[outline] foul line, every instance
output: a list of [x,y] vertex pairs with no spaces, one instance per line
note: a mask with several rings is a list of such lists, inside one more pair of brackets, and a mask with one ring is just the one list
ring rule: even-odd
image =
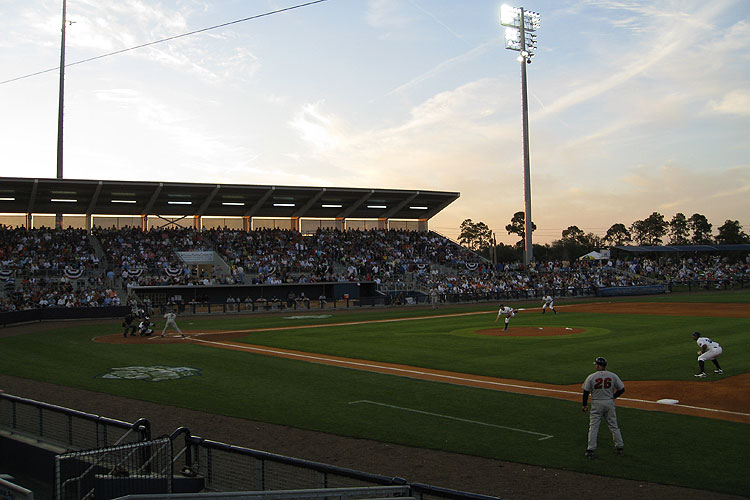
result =
[[[397,373],[405,375],[426,376],[438,379],[443,379],[449,382],[454,381],[476,383],[492,386],[527,390],[533,391],[571,395],[579,395],[579,392],[566,390],[532,386],[487,380],[456,375],[449,375],[427,371],[394,367],[371,363],[347,360],[255,346],[205,340],[192,337],[192,341],[201,343],[269,354],[314,361],[379,371]],[[671,406],[746,417],[750,417],[750,414],[725,410],[686,405],[676,404]],[[646,404],[664,406],[663,403],[639,399],[627,398],[617,398],[622,400]]]
[[357,401],[350,402],[347,404],[370,404],[405,411],[442,418],[452,420],[468,423],[520,432],[540,436],[539,441],[555,437],[552,435],[531,431],[489,423],[460,418],[413,409],[365,400]]
[[456,313],[428,316],[397,318],[381,319],[332,323],[324,323],[308,325],[292,325],[277,327],[268,327],[264,328],[220,331],[212,333],[247,333],[271,331],[299,329],[321,328],[326,327],[360,325],[365,324],[380,323],[410,321],[417,320],[438,319],[442,318],[475,315],[491,313],[495,311],[474,311],[476,312]]

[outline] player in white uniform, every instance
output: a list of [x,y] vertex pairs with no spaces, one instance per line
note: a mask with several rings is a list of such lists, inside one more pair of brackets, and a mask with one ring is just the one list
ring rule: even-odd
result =
[[547,308],[548,308],[557,315],[557,312],[554,307],[554,300],[552,296],[548,294],[544,296],[543,295],[542,302],[543,302],[542,309],[542,314],[544,314]]
[[602,417],[604,417],[611,432],[615,446],[617,455],[622,455],[624,443],[617,421],[614,400],[625,392],[625,388],[623,382],[616,374],[606,369],[607,363],[606,359],[598,356],[594,362],[598,371],[589,375],[585,380],[582,386],[583,391],[582,398],[582,410],[585,412],[589,411],[588,402],[589,395],[591,395],[590,421],[588,435],[588,443],[585,457],[592,459],[597,446],[597,436]]
[[724,373],[718,361],[718,356],[722,354],[723,350],[719,343],[711,340],[710,338],[701,336],[700,332],[693,332],[693,337],[696,341],[699,348],[698,354],[699,372],[695,377],[706,378],[704,362],[710,359],[716,367],[713,373],[722,374]]
[[161,334],[163,338],[169,326],[173,326],[182,337],[186,336],[182,332],[177,325],[175,319],[177,315],[173,312],[167,312],[164,316],[165,320],[166,320],[164,328]]
[[516,310],[508,306],[504,306],[504,305],[500,303],[498,315],[495,321],[497,323],[501,316],[504,316],[504,323],[505,325],[503,331],[505,331],[508,329],[510,318],[515,316]]

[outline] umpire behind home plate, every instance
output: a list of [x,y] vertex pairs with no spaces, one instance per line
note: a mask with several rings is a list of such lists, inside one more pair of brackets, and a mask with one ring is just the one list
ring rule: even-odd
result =
[[621,433],[617,423],[614,400],[625,392],[623,381],[616,374],[606,369],[607,363],[606,359],[598,356],[594,362],[597,371],[589,375],[583,383],[582,408],[584,412],[588,411],[588,396],[592,397],[588,438],[588,446],[585,454],[587,458],[592,459],[597,446],[597,437],[601,419],[605,418],[613,438],[617,455],[622,455],[624,445]]

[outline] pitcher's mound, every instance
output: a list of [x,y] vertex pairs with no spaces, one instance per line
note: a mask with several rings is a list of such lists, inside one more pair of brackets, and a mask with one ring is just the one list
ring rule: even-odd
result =
[[528,336],[549,336],[570,335],[584,332],[584,329],[567,327],[516,327],[512,326],[504,332],[502,328],[490,328],[478,330],[476,332],[477,334],[494,336],[517,336],[521,337]]

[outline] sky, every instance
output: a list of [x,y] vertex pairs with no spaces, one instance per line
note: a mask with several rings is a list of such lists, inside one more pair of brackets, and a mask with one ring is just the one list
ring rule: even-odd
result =
[[[455,239],[465,218],[489,225],[500,243],[513,244],[519,239],[504,230],[515,212],[524,211],[524,191],[520,63],[515,52],[505,48],[497,0],[328,0],[270,15],[260,15],[302,4],[310,0],[67,0],[64,147],[64,178],[452,191],[461,196],[429,222],[429,228]],[[631,224],[659,211],[668,221],[677,213],[705,215],[715,230],[727,220],[737,220],[750,234],[750,0],[540,0],[514,6],[541,13],[537,51],[527,70],[533,235],[534,243],[554,242],[569,225],[602,236],[613,223]],[[62,0],[0,0],[0,176],[55,178]],[[225,26],[132,50],[126,49],[219,25]]]

